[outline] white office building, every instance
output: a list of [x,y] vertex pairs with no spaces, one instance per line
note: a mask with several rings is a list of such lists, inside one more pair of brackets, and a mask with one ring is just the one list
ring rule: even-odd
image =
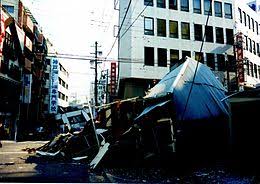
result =
[[[48,51],[49,55],[54,55],[52,56],[48,56],[46,60],[47,60],[47,66],[45,72],[46,78],[47,78],[46,82],[45,89],[48,93],[45,98],[45,112],[46,114],[59,112],[58,111],[58,107],[68,107],[69,105],[69,88],[68,84],[69,78],[69,73],[67,69],[66,70],[60,59],[55,56],[56,51],[52,45],[49,41],[47,41],[48,45]],[[58,85],[56,88],[56,84]]]
[[[120,31],[119,42],[119,86],[119,95],[124,98],[135,96],[143,96],[147,90],[163,77],[170,69],[170,67],[180,62],[181,59],[189,56],[198,60],[199,58],[212,69],[221,82],[226,86],[227,80],[226,64],[234,61],[233,43],[234,27],[234,5],[232,0],[212,1],[212,8],[210,5],[211,0],[132,0],[126,17]],[[120,0],[119,9],[119,25],[121,25],[127,10],[129,0]],[[204,46],[202,42],[204,35],[206,31]],[[200,55],[200,50],[202,48],[202,55]],[[209,14],[208,23],[206,22]]]

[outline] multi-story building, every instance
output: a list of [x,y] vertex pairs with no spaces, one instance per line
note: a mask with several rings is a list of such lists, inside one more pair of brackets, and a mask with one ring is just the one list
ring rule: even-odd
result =
[[[178,64],[185,56],[189,56],[208,65],[225,86],[227,79],[226,65],[234,60],[233,44],[234,26],[234,5],[232,0],[212,1],[211,7],[211,0],[132,0],[128,10],[129,0],[121,0],[119,6],[119,24],[121,28],[119,36],[119,94],[123,98],[135,96],[143,96],[147,90],[151,87],[169,71],[171,66]],[[204,32],[205,34],[205,41],[203,44]]]
[[46,84],[44,88],[47,94],[45,98],[45,105],[44,112],[46,115],[49,114],[54,114],[58,113],[59,106],[60,107],[68,107],[69,105],[69,88],[68,84],[69,78],[69,73],[62,63],[55,55],[56,51],[55,49],[49,40],[48,41],[48,49],[47,66],[45,70],[46,80]]
[[[45,39],[35,19],[29,10],[25,7],[24,7],[22,2],[18,0],[1,0],[1,41],[0,39],[1,46],[0,48],[1,52],[1,74],[5,79],[10,78],[14,79],[18,85],[16,89],[11,88],[10,83],[1,85],[1,88],[6,88],[11,90],[10,93],[6,91],[2,97],[6,99],[6,103],[10,103],[15,108],[11,114],[13,116],[12,121],[6,122],[6,116],[2,118],[5,123],[4,126],[11,132],[14,130],[15,122],[19,122],[18,129],[20,133],[26,134],[36,127],[38,122],[43,121],[43,106],[44,92],[41,90],[45,82],[44,73],[45,61],[45,57],[47,53],[47,48]],[[8,107],[4,105],[2,105],[3,111],[7,111]],[[15,96],[9,98],[8,96],[15,92]]]
[[237,50],[235,54],[237,58],[238,64],[238,81],[241,88],[249,87],[250,88],[260,86],[260,28],[259,23],[260,25],[260,15],[256,11],[260,10],[255,8],[258,7],[259,1],[253,1],[248,4],[242,1],[242,2],[237,0],[235,3],[235,24],[234,28],[236,35],[236,42],[235,46],[236,50]]

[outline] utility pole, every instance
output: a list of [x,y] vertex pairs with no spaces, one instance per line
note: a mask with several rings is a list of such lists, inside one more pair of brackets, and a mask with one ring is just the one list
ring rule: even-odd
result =
[[98,92],[97,83],[97,46],[98,44],[96,40],[95,45],[95,82],[94,86],[95,84],[94,88],[95,102],[95,106],[99,105],[98,104],[97,97]]
[[108,68],[106,71],[106,103],[108,104],[109,103],[108,90],[108,76],[109,78],[108,73]]
[[227,79],[227,90],[229,94],[230,92],[230,77],[229,73],[230,69],[230,64],[231,60],[230,62],[227,54],[226,52],[225,54],[225,61],[227,76],[226,75]]

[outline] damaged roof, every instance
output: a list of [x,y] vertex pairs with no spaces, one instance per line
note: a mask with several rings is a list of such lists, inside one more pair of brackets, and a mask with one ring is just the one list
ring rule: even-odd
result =
[[[186,61],[181,65],[174,70],[170,72],[156,85],[152,88],[150,92],[145,98],[155,98],[166,95],[172,92],[172,99],[174,103],[176,111],[177,120],[185,120],[206,119],[223,115],[229,115],[229,104],[227,100],[221,101],[226,97],[225,93],[226,91],[223,86],[210,69],[209,67],[190,58],[186,56]],[[192,84],[194,75],[197,63],[198,65],[195,78],[193,86]],[[188,101],[189,92],[191,94]],[[185,111],[186,102],[188,104]]]

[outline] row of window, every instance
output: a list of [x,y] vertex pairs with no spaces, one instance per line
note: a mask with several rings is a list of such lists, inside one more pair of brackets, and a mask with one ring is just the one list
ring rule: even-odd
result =
[[68,96],[64,96],[66,95],[60,92],[58,94],[58,98],[63,100],[67,102],[68,102]]
[[64,80],[62,80],[59,76],[59,84],[63,86],[64,88],[68,89],[68,84],[66,84]]
[[252,63],[253,62],[251,62],[247,60],[246,63],[246,68],[245,68],[247,75],[255,78],[260,79],[260,66],[257,65]]
[[[227,58],[228,61],[226,62],[225,55],[221,54],[206,53],[206,62],[209,67],[213,70],[224,71],[227,69],[227,62],[229,62],[230,64],[230,71],[235,71],[234,67],[231,67],[235,61],[233,56],[229,55],[228,54]],[[144,64],[150,66],[154,66],[155,59],[154,58],[154,48],[152,47],[144,47]],[[167,49],[165,48],[157,48],[157,53],[158,63],[157,63],[159,67],[167,67]],[[170,50],[170,66],[172,66],[179,62],[180,58],[179,54],[179,50],[171,49]],[[199,61],[204,64],[204,54],[199,52],[195,52],[195,60]],[[185,58],[186,56],[191,57],[191,51],[188,51],[182,50],[181,53],[182,54],[181,58]],[[216,57],[216,61],[218,62],[215,62],[215,55]]]
[[[223,17],[223,9],[222,4],[224,4],[224,17],[230,19],[232,19],[232,4],[228,3],[223,3],[220,1],[214,1],[214,12],[216,17]],[[179,0],[168,0],[168,5],[169,9],[178,10],[178,3],[180,3],[180,10],[182,11],[189,12],[190,7],[189,2],[189,0],[180,0],[180,2],[177,1]],[[202,5],[201,0],[193,0],[193,13],[202,14]],[[212,7],[211,0],[203,0],[204,2],[204,14],[207,15],[212,15]],[[156,6],[160,8],[166,8],[166,0],[156,0]],[[147,6],[154,6],[154,1],[152,0],[144,0],[144,5]]]
[[[154,18],[150,17],[144,17],[144,34],[147,35],[154,35]],[[178,21],[169,20],[169,37],[172,38],[179,38],[179,28]],[[164,37],[166,37],[166,20],[164,19],[157,19],[157,36]],[[185,22],[181,22],[181,38],[184,39],[190,40],[190,23]],[[198,41],[202,41],[203,39],[203,28],[204,26],[200,24],[194,24],[194,40]],[[205,41],[208,42],[214,42],[213,30],[213,26],[205,26]],[[224,43],[224,29],[220,27],[215,27],[216,39],[215,43]],[[226,44],[231,44],[232,46],[234,41],[233,34],[233,29],[227,29],[226,27],[225,31],[226,37]]]
[[245,45],[244,49],[258,56],[260,56],[260,47],[259,43],[257,43],[253,40],[247,36],[244,36],[245,44]]
[[244,23],[245,26],[249,26],[247,27],[252,30],[252,31],[257,33],[258,36],[259,32],[259,25],[257,21],[256,21],[247,14],[245,13],[247,12],[243,11],[239,8],[238,9],[239,13],[239,17],[240,23]]

